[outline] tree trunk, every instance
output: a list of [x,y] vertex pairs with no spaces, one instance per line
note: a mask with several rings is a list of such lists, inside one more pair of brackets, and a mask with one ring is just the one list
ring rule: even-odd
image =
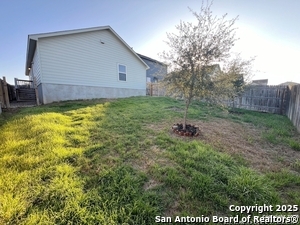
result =
[[189,109],[190,100],[186,100],[186,103],[184,115],[183,130],[186,130],[186,125],[187,115],[188,107]]

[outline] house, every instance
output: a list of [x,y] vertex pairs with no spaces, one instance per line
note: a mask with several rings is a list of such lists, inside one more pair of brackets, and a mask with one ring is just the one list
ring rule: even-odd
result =
[[262,79],[258,80],[252,80],[251,86],[252,85],[268,85],[268,79]]
[[149,66],[149,70],[148,68],[146,75],[147,82],[155,83],[156,82],[163,79],[163,78],[167,73],[167,65],[163,63],[149,57],[137,53],[137,55]]
[[291,90],[292,86],[299,85],[300,85],[300,84],[295,82],[289,81],[287,82],[285,82],[278,85],[281,86],[288,86]]
[[103,98],[116,98],[134,96],[142,96],[146,95],[146,72],[149,67],[132,49],[110,26],[103,26],[99,27],[64,31],[29,35],[27,45],[25,74],[29,76],[30,80],[35,79],[41,104],[45,104],[57,101],[82,99]]
[[221,68],[219,64],[211,64],[213,65],[205,66],[203,68],[206,74],[210,76],[214,76],[220,73],[221,72]]

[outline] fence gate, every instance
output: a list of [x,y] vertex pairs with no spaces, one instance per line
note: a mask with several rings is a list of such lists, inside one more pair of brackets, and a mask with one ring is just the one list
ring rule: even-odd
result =
[[23,80],[15,78],[15,83],[16,97],[17,101],[36,101],[36,92],[34,86],[33,81],[27,80]]

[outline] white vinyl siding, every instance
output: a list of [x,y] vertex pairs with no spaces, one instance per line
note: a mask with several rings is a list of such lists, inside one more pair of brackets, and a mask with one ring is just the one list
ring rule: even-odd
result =
[[[110,30],[101,30],[82,33],[65,35],[53,37],[41,38],[38,41],[41,64],[43,71],[42,83],[57,84],[81,85],[88,86],[109,87],[139,89],[146,89],[146,84],[145,80],[146,74],[146,67]],[[126,66],[126,82],[119,82],[119,76],[116,76],[116,65],[120,62]],[[103,45],[101,41],[105,43]]]
[[40,65],[39,54],[38,47],[37,47],[34,54],[32,68],[31,66],[30,75],[29,73],[30,80],[33,80],[33,75],[36,78],[37,86],[41,83],[41,70]]

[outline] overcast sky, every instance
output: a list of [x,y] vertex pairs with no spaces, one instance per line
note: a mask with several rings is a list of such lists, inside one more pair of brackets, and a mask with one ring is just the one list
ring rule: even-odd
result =
[[[28,34],[50,32],[109,25],[138,53],[160,60],[158,53],[165,49],[166,32],[174,32],[174,27],[181,21],[194,21],[193,15],[189,12],[188,7],[199,12],[202,0],[77,0],[0,0],[0,77],[6,76],[9,83],[13,84],[13,78],[28,79],[25,75],[25,59]],[[288,81],[300,82],[300,29],[299,25],[300,19],[300,0],[215,0],[212,9],[215,15],[221,15],[228,13],[228,19],[240,16],[235,26],[238,28],[237,35],[240,39],[235,46],[234,52],[241,52],[242,56],[246,59],[252,56],[257,56],[254,65],[255,75],[252,79],[269,79],[269,84],[277,84]]]

